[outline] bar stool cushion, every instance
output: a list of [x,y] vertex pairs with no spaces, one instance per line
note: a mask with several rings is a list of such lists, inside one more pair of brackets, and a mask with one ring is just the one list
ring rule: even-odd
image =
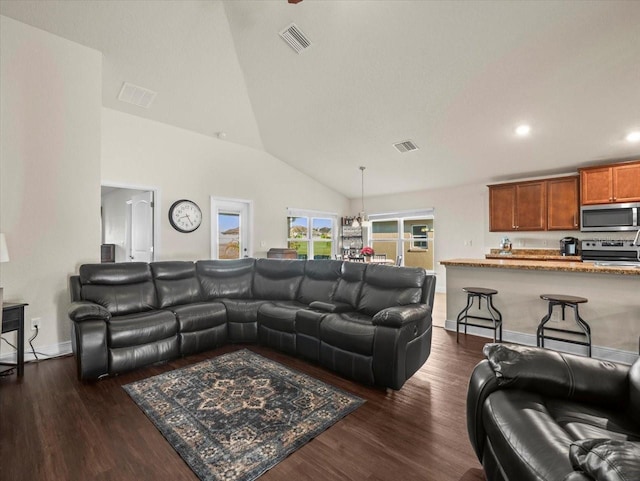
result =
[[556,294],[544,294],[540,295],[541,299],[549,301],[562,302],[560,303],[575,304],[584,303],[588,302],[588,299],[581,297],[568,295]]
[[463,287],[462,290],[470,294],[483,295],[493,295],[498,293],[498,291],[493,289],[478,287]]

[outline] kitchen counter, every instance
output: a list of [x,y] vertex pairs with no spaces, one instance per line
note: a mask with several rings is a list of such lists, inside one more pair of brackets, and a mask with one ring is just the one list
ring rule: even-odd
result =
[[489,259],[520,260],[548,260],[568,262],[581,262],[581,256],[562,256],[559,250],[555,249],[513,249],[510,254],[501,254],[501,249],[491,249],[490,253],[485,255],[485,258]]
[[501,258],[497,259],[455,259],[440,261],[440,264],[445,266],[472,267],[506,269],[556,271],[603,274],[610,274],[630,276],[640,276],[640,267],[628,266],[603,266],[588,262],[574,262],[547,260],[536,260],[512,258],[507,259]]
[[[453,259],[440,261],[446,268],[446,295],[447,311],[445,327],[455,331],[455,319],[467,302],[467,296],[463,288],[469,286],[490,288],[499,291],[492,301],[503,316],[503,337],[505,342],[514,342],[526,345],[536,345],[536,329],[543,316],[547,314],[548,303],[539,297],[543,294],[560,294],[587,297],[588,302],[580,305],[581,316],[589,323],[592,333],[593,357],[614,361],[630,363],[638,357],[638,339],[640,332],[640,268],[623,266],[602,266],[589,262],[518,259]],[[568,308],[565,321],[560,318],[560,309],[556,308],[551,322],[553,327],[575,328],[572,311]],[[553,349],[584,354],[585,347],[551,341],[544,344]],[[469,327],[469,333],[491,338],[493,331]],[[476,302],[471,313],[479,314]]]

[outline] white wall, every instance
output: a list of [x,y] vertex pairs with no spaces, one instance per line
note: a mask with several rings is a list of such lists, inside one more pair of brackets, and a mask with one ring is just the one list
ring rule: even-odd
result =
[[[30,305],[26,310],[27,324],[31,318],[41,317],[40,334],[34,344],[39,350],[70,340],[70,322],[67,317],[68,295],[67,281],[69,275],[76,272],[81,263],[99,260],[100,226],[100,134],[101,112],[101,53],[3,16],[0,20],[0,130],[2,138],[0,156],[0,230],[6,235],[11,261],[0,265],[0,284],[4,287],[5,301],[22,300]],[[32,333],[27,326],[27,338]],[[3,345],[3,355],[8,352]]]
[[[265,152],[105,108],[102,115],[102,183],[152,186],[159,189],[159,201],[155,207],[160,210],[160,246],[156,254],[156,260],[196,260],[210,257],[210,196],[252,200],[254,208],[254,256],[265,256],[270,247],[286,247],[287,227],[286,221],[287,207],[335,212],[340,215],[347,211],[348,201],[345,197],[322,185]],[[189,234],[179,233],[169,225],[167,209],[175,201],[183,198],[194,200],[203,211],[203,222],[199,229]]]

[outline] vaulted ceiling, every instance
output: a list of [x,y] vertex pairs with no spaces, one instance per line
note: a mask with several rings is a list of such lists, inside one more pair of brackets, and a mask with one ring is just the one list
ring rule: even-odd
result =
[[[103,52],[103,105],[212,136],[225,131],[227,140],[263,150],[349,197],[360,197],[361,181],[359,166],[365,165],[366,195],[412,191],[567,172],[605,160],[640,158],[640,145],[627,142],[624,135],[640,126],[640,2],[624,1],[430,1],[408,0],[339,1],[305,0],[294,6],[285,0],[171,1],[13,1],[1,0],[0,13]],[[149,110],[116,100],[124,81],[159,92]],[[278,35],[293,22],[313,44],[298,55]],[[400,154],[392,144],[411,139],[420,149]],[[516,125],[529,123],[532,133],[522,138],[513,134]]]

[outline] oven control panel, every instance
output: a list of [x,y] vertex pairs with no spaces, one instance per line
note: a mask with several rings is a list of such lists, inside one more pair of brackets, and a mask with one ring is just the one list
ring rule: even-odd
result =
[[634,251],[638,249],[638,246],[635,246],[633,240],[581,240],[581,246],[582,250],[607,250],[611,249],[620,250],[632,250]]

